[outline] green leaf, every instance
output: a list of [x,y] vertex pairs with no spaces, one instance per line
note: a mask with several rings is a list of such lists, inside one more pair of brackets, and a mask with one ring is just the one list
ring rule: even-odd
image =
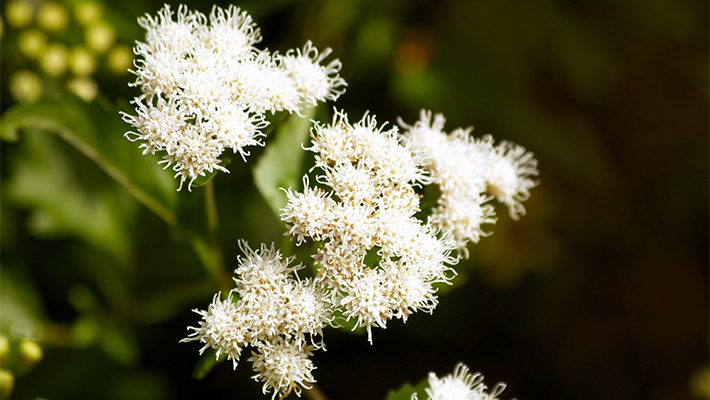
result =
[[90,184],[86,180],[78,178],[63,150],[54,138],[44,133],[33,132],[27,134],[11,163],[11,174],[4,187],[6,197],[12,205],[32,210],[27,221],[29,231],[38,237],[53,238],[73,235],[98,248],[105,250],[122,260],[126,260],[130,253],[130,236],[127,225],[128,216],[132,214],[130,208],[124,205],[127,195],[115,185]]
[[303,117],[294,114],[290,115],[284,123],[277,127],[274,140],[267,144],[266,149],[253,169],[253,174],[255,185],[274,213],[278,216],[282,207],[286,205],[287,198],[281,188],[297,187],[300,183],[302,166],[304,155],[301,145],[307,141],[311,124],[310,120],[316,111],[315,107],[303,111]]
[[121,120],[117,110],[105,109],[94,103],[88,105],[73,97],[59,100],[44,100],[36,103],[16,106],[7,111],[0,121],[0,139],[7,141],[18,141],[20,131],[31,130],[46,131],[57,135],[95,163],[107,174],[121,185],[134,197],[170,225],[176,222],[175,211],[177,200],[176,183],[168,171],[164,171],[157,163],[156,157],[143,155],[137,145],[126,140],[123,136],[128,127]]
[[395,390],[390,390],[387,395],[386,400],[410,400],[413,394],[417,394],[419,399],[423,400],[427,398],[425,390],[428,386],[428,381],[429,380],[425,379],[414,385],[407,383]]
[[208,349],[201,357],[195,366],[192,376],[196,379],[201,379],[205,378],[214,367],[218,364],[222,362],[226,359],[226,354],[222,353],[218,358],[216,355],[216,351],[213,349]]

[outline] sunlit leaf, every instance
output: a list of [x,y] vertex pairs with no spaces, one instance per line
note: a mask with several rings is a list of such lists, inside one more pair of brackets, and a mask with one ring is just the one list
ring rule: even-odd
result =
[[288,117],[285,122],[275,128],[275,138],[271,141],[253,169],[253,175],[256,186],[276,216],[280,214],[280,210],[286,203],[286,195],[280,188],[298,187],[301,177],[301,169],[305,153],[300,146],[307,141],[311,124],[310,120],[315,112],[315,107],[303,111],[303,117],[294,114]]

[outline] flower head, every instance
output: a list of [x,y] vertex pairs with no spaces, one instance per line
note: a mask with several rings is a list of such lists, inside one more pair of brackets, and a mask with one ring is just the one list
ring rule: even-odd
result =
[[245,159],[249,154],[248,147],[262,145],[262,129],[266,126],[265,113],[285,111],[298,113],[303,107],[315,105],[319,101],[334,100],[344,91],[345,83],[338,75],[341,63],[336,59],[325,65],[320,64],[329,53],[329,48],[320,53],[308,42],[302,50],[287,52],[284,57],[255,47],[261,38],[259,29],[247,13],[233,6],[224,9],[215,6],[208,17],[183,5],[175,13],[167,4],[155,16],[145,15],[137,21],[146,30],[145,41],[135,43],[136,60],[132,72],[136,77],[132,85],[140,88],[141,94],[134,99],[136,115],[123,113],[124,120],[136,129],[126,134],[128,140],[141,142],[144,153],[162,153],[164,168],[171,168],[182,185],[187,182],[188,190],[197,178],[218,170],[228,172],[221,164],[223,150],[230,149]]
[[[441,378],[437,377],[432,371],[429,375],[428,380],[429,387],[425,389],[428,400],[497,400],[497,396],[505,389],[506,385],[502,383],[498,383],[490,392],[483,382],[483,376],[478,373],[472,374],[467,366],[462,363],[458,363],[455,367],[454,372]],[[412,400],[417,400],[416,394],[412,396]]]
[[272,400],[279,394],[284,396],[293,391],[300,396],[302,388],[309,389],[311,383],[315,382],[312,372],[315,367],[309,357],[313,354],[311,348],[300,344],[279,339],[273,342],[257,347],[249,359],[252,363],[255,374],[252,379],[263,382],[263,393],[273,392]]

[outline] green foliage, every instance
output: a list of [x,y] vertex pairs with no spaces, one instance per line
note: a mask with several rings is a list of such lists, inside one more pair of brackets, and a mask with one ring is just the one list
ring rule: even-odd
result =
[[395,390],[390,390],[387,395],[386,400],[410,400],[413,394],[417,394],[419,399],[423,400],[427,398],[425,391],[425,388],[428,387],[428,383],[427,378],[413,385],[409,383],[403,385],[399,388]]
[[303,161],[305,152],[301,150],[301,145],[307,141],[311,123],[310,119],[314,116],[316,108],[310,108],[303,111],[303,116],[290,115],[286,121],[276,128],[275,137],[268,145],[263,154],[252,169],[255,185],[274,213],[278,216],[282,207],[286,205],[286,196],[281,188],[298,187],[300,180]]
[[36,103],[16,106],[5,113],[0,124],[0,139],[7,141],[18,141],[20,131],[35,130],[50,132],[61,138],[97,164],[102,170],[126,189],[131,195],[150,209],[167,223],[174,224],[177,199],[175,188],[175,180],[158,166],[155,157],[141,155],[139,148],[122,137],[127,126],[119,119],[117,111],[103,108],[94,103],[86,104],[73,97],[68,97],[57,100],[46,100]]
[[226,359],[226,354],[222,353],[218,358],[216,355],[216,351],[212,349],[209,349],[201,356],[194,369],[192,374],[193,378],[198,379],[204,379],[214,367],[218,364],[222,362]]

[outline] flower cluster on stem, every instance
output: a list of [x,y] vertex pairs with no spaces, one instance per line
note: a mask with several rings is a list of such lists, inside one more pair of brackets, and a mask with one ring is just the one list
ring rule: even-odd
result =
[[137,77],[133,85],[140,88],[141,94],[134,99],[135,114],[122,113],[124,120],[136,129],[124,135],[131,141],[138,141],[144,154],[162,153],[161,165],[172,169],[182,185],[188,181],[188,190],[196,178],[218,171],[228,172],[219,158],[227,148],[245,158],[250,154],[247,147],[262,145],[263,129],[267,124],[265,114],[283,111],[294,113],[323,101],[337,99],[344,91],[346,83],[338,74],[342,65],[338,59],[323,64],[331,49],[320,52],[308,41],[303,48],[281,54],[254,47],[261,39],[260,30],[247,13],[233,6],[224,9],[215,6],[209,16],[182,6],[175,12],[166,4],[155,16],[147,15],[139,19],[139,23],[146,31],[145,41],[136,43],[134,49],[137,59],[131,72]]

